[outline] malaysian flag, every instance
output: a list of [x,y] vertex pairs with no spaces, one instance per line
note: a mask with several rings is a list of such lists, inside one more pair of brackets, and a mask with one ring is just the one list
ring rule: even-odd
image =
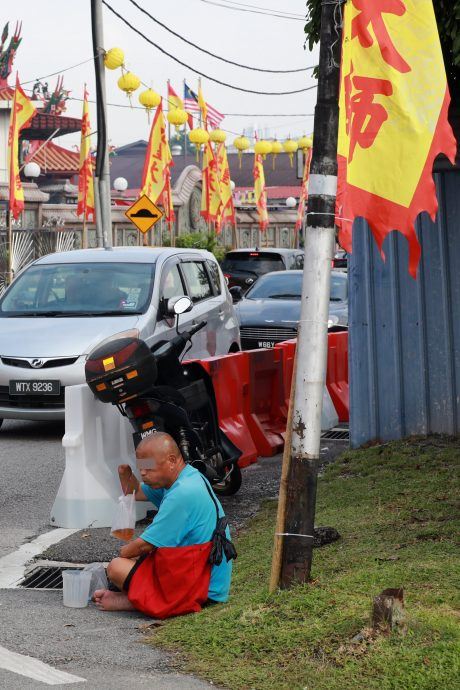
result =
[[[184,106],[186,111],[199,116],[201,112],[198,95],[184,82]],[[224,118],[224,115],[211,106],[209,103],[206,103],[207,113],[207,120],[211,127],[216,128],[218,127]]]

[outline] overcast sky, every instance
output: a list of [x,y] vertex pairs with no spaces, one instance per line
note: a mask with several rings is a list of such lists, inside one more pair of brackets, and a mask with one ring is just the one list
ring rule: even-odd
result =
[[[289,13],[304,17],[305,0],[230,0],[235,8],[231,10],[227,0],[136,0],[138,4],[175,32],[213,53],[248,66],[282,70],[297,69],[317,64],[317,54],[304,49],[304,21],[257,14],[247,11],[256,8],[281,14]],[[22,83],[29,81],[25,88],[32,88],[34,79],[62,70],[92,57],[90,10],[90,0],[19,0],[2,4],[1,24],[10,21],[10,36],[17,20],[22,20],[22,40],[14,64]],[[215,83],[203,77],[202,86],[205,99],[223,113],[254,114],[252,118],[228,114],[222,124],[230,141],[246,127],[255,126],[280,139],[310,134],[313,124],[313,114],[317,89],[289,96],[265,96],[239,92]],[[238,68],[205,55],[173,36],[142,13],[128,0],[106,0],[115,10],[162,48],[195,70],[230,84],[257,91],[288,91],[315,85],[310,71],[291,74],[269,74]],[[198,74],[178,64],[145,41],[103,6],[105,49],[116,46],[124,49],[126,67],[165,97],[167,78],[178,93],[182,95],[184,77],[192,89],[197,90]],[[120,146],[149,136],[149,128],[145,111],[112,105],[108,107],[110,140],[113,145]],[[95,93],[93,63],[89,62],[64,72],[64,84],[74,98],[81,99],[85,80],[92,98]],[[116,87],[120,71],[106,70],[108,103],[126,107],[129,99]],[[67,114],[81,117],[81,101],[68,101]],[[79,135],[68,135],[55,140],[66,148],[79,142]],[[93,103],[91,107],[91,122],[95,129],[96,107]],[[53,89],[57,76],[44,78]],[[140,105],[134,93],[133,105]],[[290,117],[274,117],[285,113]],[[14,73],[9,82],[14,85]]]

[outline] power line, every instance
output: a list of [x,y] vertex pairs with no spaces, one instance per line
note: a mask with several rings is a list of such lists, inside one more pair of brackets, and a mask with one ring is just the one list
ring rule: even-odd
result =
[[302,72],[315,68],[317,66],[311,66],[298,69],[286,70],[275,70],[253,67],[241,64],[236,62],[219,56],[203,48],[182,36],[151,15],[148,11],[143,8],[134,0],[129,0],[137,9],[147,16],[154,22],[170,33],[189,45],[206,54],[218,60],[244,69],[267,73],[275,73],[284,74]]
[[285,14],[277,14],[269,12],[246,9],[241,8],[223,4],[216,2],[213,0],[200,0],[201,2],[219,7],[236,11],[257,14],[278,18],[280,18],[297,21],[301,21],[305,23],[305,18],[300,17],[292,17]]
[[256,95],[265,95],[272,96],[291,95],[305,92],[317,88],[316,84],[312,86],[296,90],[281,92],[270,92],[258,91],[247,89],[233,85],[227,83],[211,77],[183,62],[156,44],[138,29],[137,29],[127,20],[110,6],[106,0],[102,0],[103,4],[116,16],[131,29],[145,40],[164,54],[182,66],[198,75],[222,86],[235,90]]
[[[251,5],[246,3],[236,2],[236,0],[219,0],[227,5],[234,5],[243,7],[252,8],[258,10],[270,12],[277,12],[277,10],[272,8],[261,7],[257,5]],[[290,12],[284,11],[284,14],[292,16],[299,18],[304,19],[304,15],[297,13]]]
[[[71,66],[49,74],[26,81],[21,81],[21,85],[29,84],[44,79],[54,76],[59,75],[65,72],[80,66],[94,60],[96,56],[92,56],[91,58],[75,64]],[[4,87],[0,89],[3,90],[9,87]]]

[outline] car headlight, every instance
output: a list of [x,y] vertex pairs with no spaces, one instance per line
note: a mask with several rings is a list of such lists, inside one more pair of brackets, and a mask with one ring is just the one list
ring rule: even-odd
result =
[[[105,339],[99,343],[97,343],[97,347],[100,347],[112,341],[117,340],[123,338],[129,338],[129,337],[138,339],[140,334],[139,330],[135,328],[129,329],[115,334]],[[92,350],[95,348],[91,348],[91,352]],[[86,356],[87,359],[89,353]]]

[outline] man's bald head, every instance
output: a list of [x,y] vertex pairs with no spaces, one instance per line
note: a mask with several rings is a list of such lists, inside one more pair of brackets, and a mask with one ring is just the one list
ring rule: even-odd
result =
[[[144,438],[138,445],[136,449],[136,456],[139,461],[152,459],[159,460],[170,455],[177,457],[181,457],[180,451],[174,439],[168,434],[164,432],[156,432]],[[143,463],[142,462],[136,463],[140,468]],[[151,469],[151,468],[144,465],[146,469]]]
[[153,488],[169,488],[175,481],[185,465],[182,455],[174,439],[168,434],[164,432],[155,432],[142,440],[136,448],[136,465],[140,471],[141,476],[144,482]]

